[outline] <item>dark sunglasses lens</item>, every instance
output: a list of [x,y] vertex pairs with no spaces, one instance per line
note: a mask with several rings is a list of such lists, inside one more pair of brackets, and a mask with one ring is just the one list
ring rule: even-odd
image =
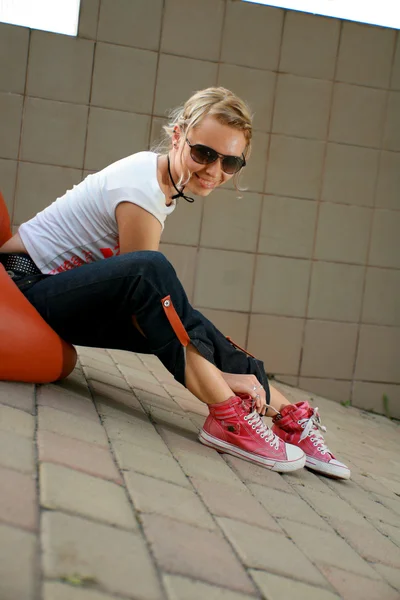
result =
[[222,168],[225,173],[229,174],[233,174],[239,171],[243,166],[244,162],[242,158],[241,157],[227,156],[223,158],[222,164]]
[[191,146],[191,156],[194,161],[200,164],[210,164],[216,161],[219,155],[212,149],[202,145],[198,144]]

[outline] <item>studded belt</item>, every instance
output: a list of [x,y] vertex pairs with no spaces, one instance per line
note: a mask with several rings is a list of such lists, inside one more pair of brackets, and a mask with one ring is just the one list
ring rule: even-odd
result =
[[31,275],[40,275],[41,272],[29,255],[22,253],[0,253],[0,264],[2,264],[9,275],[13,279],[18,279],[24,276]]

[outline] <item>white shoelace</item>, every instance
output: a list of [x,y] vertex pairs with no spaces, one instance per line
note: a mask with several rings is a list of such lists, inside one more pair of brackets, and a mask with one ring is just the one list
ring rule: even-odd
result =
[[306,437],[310,437],[310,440],[313,444],[321,453],[323,455],[330,452],[330,451],[326,444],[323,436],[320,431],[326,432],[326,427],[322,425],[320,417],[318,413],[318,407],[312,409],[313,413],[310,418],[302,419],[297,422],[299,423],[304,430],[300,438],[300,441],[304,440]]
[[258,435],[268,443],[277,450],[279,449],[280,438],[274,434],[270,428],[266,425],[259,414],[255,410],[248,415],[243,418],[251,425],[253,430],[255,430]]

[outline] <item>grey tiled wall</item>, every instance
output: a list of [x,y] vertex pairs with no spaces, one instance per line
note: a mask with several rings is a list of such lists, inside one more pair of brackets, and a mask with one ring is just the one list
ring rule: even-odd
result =
[[123,156],[147,148],[157,138],[167,110],[184,101],[194,90],[217,84],[232,88],[249,102],[255,114],[254,151],[242,183],[248,188],[241,199],[230,186],[191,206],[183,202],[168,220],[161,247],[176,267],[193,302],[225,332],[265,360],[267,371],[286,381],[327,396],[381,412],[383,394],[388,395],[390,414],[400,417],[400,39],[397,31],[228,0],[82,0],[78,39],[0,24],[0,182],[16,227],[86,175]]

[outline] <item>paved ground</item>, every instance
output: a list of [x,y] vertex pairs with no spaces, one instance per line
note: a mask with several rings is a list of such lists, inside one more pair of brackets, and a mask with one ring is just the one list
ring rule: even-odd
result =
[[[312,402],[320,408],[323,422],[328,426],[327,442],[353,468],[352,482],[334,482],[304,470],[283,476],[218,453],[197,443],[196,435],[206,412],[203,406],[172,379],[155,357],[81,348],[79,367],[62,384],[42,386],[0,383],[0,600],[103,600],[132,599],[155,600],[239,600],[262,598],[269,600],[391,600],[400,599],[400,491],[399,424],[313,396]],[[296,402],[310,395],[283,385],[277,386]]]

